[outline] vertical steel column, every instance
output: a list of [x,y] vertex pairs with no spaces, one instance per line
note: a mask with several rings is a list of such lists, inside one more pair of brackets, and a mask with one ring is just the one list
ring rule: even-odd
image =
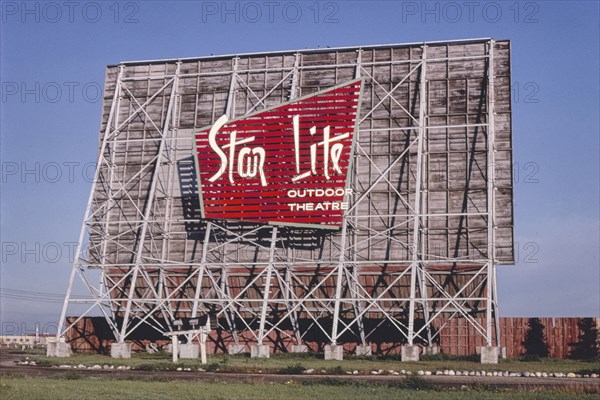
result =
[[289,100],[292,100],[298,97],[299,70],[300,60],[300,53],[296,53],[295,56],[291,87],[290,92]]
[[127,304],[121,329],[118,339],[119,342],[123,342],[127,334],[127,330],[133,299],[135,293],[137,277],[142,267],[142,260],[147,231],[155,198],[155,193],[163,156],[164,148],[172,129],[170,125],[171,117],[175,101],[179,79],[179,74],[181,63],[178,61],[174,79],[173,79],[169,103],[161,136],[160,143],[149,189],[148,199],[145,205],[142,225],[135,252],[135,262],[131,282],[131,286],[128,295]]
[[121,92],[121,82],[124,66],[119,66],[119,72],[117,77],[115,90],[111,104],[111,106],[96,164],[96,168],[91,190],[88,199],[80,232],[78,244],[75,253],[68,285],[57,329],[56,339],[59,340],[64,333],[63,329],[65,325],[66,314],[70,300],[75,277],[77,270],[81,268],[80,261],[83,244],[88,227],[89,221],[91,214],[93,201],[95,196],[97,186],[102,165],[103,165],[104,154],[111,132],[111,121],[115,114],[115,108]]
[[347,228],[347,219],[343,219],[340,241],[340,252],[337,275],[336,288],[334,300],[334,313],[333,318],[332,333],[331,337],[332,341],[331,344],[336,346],[337,342],[338,330],[339,317],[341,302],[342,281],[344,273],[345,247]]
[[[431,325],[428,298],[428,287],[423,269],[419,268],[417,272],[417,280],[419,287],[419,295],[421,299],[421,304],[427,336],[427,342],[430,347],[432,343]],[[424,160],[421,165],[424,170],[422,173],[426,177],[426,184],[421,194],[421,208],[418,213],[429,215],[429,207],[428,198],[430,177],[429,148],[429,132],[426,126],[424,132],[428,135],[423,138],[423,153]],[[419,232],[421,253],[422,257],[428,253],[429,247],[429,233],[428,229],[429,225],[429,217],[424,217],[427,223],[423,223],[421,219],[419,226],[424,228]],[[425,98],[426,108],[424,109],[429,110],[429,98],[428,94]]]
[[275,248],[277,237],[278,229],[276,226],[272,228],[272,232],[270,248],[269,253],[269,265],[268,263],[265,279],[262,306],[259,325],[258,341],[258,345],[263,345],[265,325],[266,321],[268,305],[269,296],[271,288],[271,284],[272,276],[274,265]]
[[[353,280],[351,293],[354,300],[353,304],[354,308],[354,314],[358,317],[357,322],[362,346],[366,346],[366,338],[363,320],[363,313],[362,306],[360,302],[361,297],[358,293],[358,281],[359,277],[358,266],[354,263],[352,267],[352,280]],[[361,77],[362,49],[357,49],[357,56],[355,74],[354,78],[357,79]],[[356,262],[356,247],[357,237],[354,231],[352,235],[351,257],[352,261]],[[354,158],[352,176],[356,177],[356,174],[358,157],[354,154]],[[356,209],[352,209],[352,213],[351,217],[356,215]],[[358,138],[353,139],[358,143]],[[356,116],[360,119],[360,114]]]
[[[295,294],[293,286],[293,282],[291,278],[291,274],[289,269],[289,265],[285,265],[284,279],[286,288],[283,292],[285,297],[286,308],[290,316],[291,325],[296,339],[297,345],[302,345],[302,335],[298,321],[298,315],[297,308],[291,303],[291,299]],[[301,54],[296,52],[295,56],[289,100],[292,100],[298,97],[299,75],[299,70]]]
[[237,76],[238,62],[239,58],[237,57],[233,58],[232,72],[230,84],[226,106],[226,112],[227,118],[231,119],[234,118],[235,94],[235,90],[237,86]]
[[496,346],[501,346],[500,327],[498,311],[498,304],[497,279],[497,269],[494,264],[493,273],[493,280],[492,278],[493,286],[493,295],[494,317],[494,326],[495,330]]
[[486,324],[486,346],[492,347],[492,335],[493,323],[492,319],[497,317],[493,311],[495,279],[495,220],[495,152],[494,145],[495,133],[494,124],[495,120],[494,99],[494,40],[488,41],[488,68],[487,91],[487,115],[488,119],[487,152],[487,211],[488,215],[487,228],[487,238],[488,242],[487,251],[487,279]]
[[[228,276],[226,267],[222,266],[220,271],[221,273],[221,292],[224,297],[224,304],[227,309],[224,313],[235,343],[238,346],[239,340],[235,319],[235,304],[231,298],[228,281]],[[232,61],[232,71],[225,112],[228,118],[231,119],[235,117],[235,90],[237,86],[237,76],[238,62],[239,58],[235,57]],[[220,256],[222,261],[225,262],[226,252],[226,242],[223,246],[223,251]]]
[[412,346],[414,342],[414,325],[416,294],[416,279],[419,267],[419,251],[421,208],[421,193],[423,146],[423,138],[426,132],[425,121],[426,95],[426,52],[427,46],[423,45],[422,50],[422,54],[420,84],[419,125],[417,147],[417,173],[415,183],[415,198],[414,209],[413,232],[413,241],[412,245],[413,249],[411,268],[410,296],[409,307],[408,336],[408,345]]
[[[113,205],[114,197],[113,198],[112,188],[114,180],[115,156],[115,149],[117,142],[116,140],[111,144],[107,143],[107,148],[110,153],[110,161],[106,164],[110,171],[109,182],[107,186],[107,199],[104,206],[106,209],[106,217],[105,230],[103,233],[102,242],[101,259],[100,294],[102,295],[104,289],[106,261],[107,256],[106,255],[108,245],[110,212]],[[116,111],[114,114],[114,124],[115,128],[119,126],[119,112],[122,99],[122,92],[121,83],[119,80],[115,89],[115,94],[119,95],[116,97]],[[111,304],[112,317],[116,324],[116,308]],[[105,134],[110,134],[110,116],[106,126]],[[119,77],[124,69],[123,64],[119,68]]]
[[198,278],[195,293],[192,311],[191,318],[195,318],[197,316],[199,300],[201,292],[201,288],[204,271],[206,267],[206,259],[212,224],[211,221],[207,222],[203,245],[202,247],[201,264],[198,270]]
[[237,346],[239,343],[239,339],[235,319],[236,318],[234,309],[235,303],[231,298],[228,281],[228,276],[226,267],[221,267],[221,284],[220,289],[223,296],[225,296],[222,307],[228,309],[224,312],[227,321],[235,343]]
[[[171,136],[172,141],[166,145],[166,154],[167,168],[165,201],[164,212],[164,216],[165,220],[162,229],[161,258],[161,263],[166,262],[169,249],[170,241],[171,223],[173,218],[172,213],[172,187],[175,180],[173,177],[173,167],[176,163],[173,159],[174,148],[174,144],[177,143],[177,137]],[[164,286],[165,279],[163,266],[161,264],[158,271],[158,290],[157,291],[159,299],[167,296],[167,291]],[[161,308],[166,321],[168,321],[167,315],[174,319],[175,316],[171,306],[171,302],[165,302]],[[176,99],[173,105],[172,118],[173,120],[171,124],[175,127],[179,126],[179,122],[174,119],[178,116],[177,103]],[[147,280],[152,281],[149,275]]]
[[289,315],[290,320],[296,341],[297,346],[302,344],[302,335],[299,328],[297,308],[292,304],[292,298],[295,294],[293,283],[288,265],[285,265],[284,280],[286,288],[283,292],[287,311]]

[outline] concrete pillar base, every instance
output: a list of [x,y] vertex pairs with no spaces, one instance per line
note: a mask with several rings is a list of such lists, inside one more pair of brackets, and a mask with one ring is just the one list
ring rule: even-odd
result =
[[47,344],[47,348],[46,355],[49,357],[59,357],[64,358],[72,356],[72,352],[70,344],[62,342],[50,342]]
[[233,355],[240,354],[245,352],[245,345],[241,344],[233,344],[228,347],[228,354]]
[[130,343],[120,342],[114,342],[116,343],[112,343],[110,352],[112,358],[122,358],[127,359],[131,358],[131,345]]
[[358,356],[371,356],[372,354],[372,349],[370,345],[364,345],[366,346],[361,345],[357,345],[355,352],[355,355]]
[[404,362],[414,362],[419,361],[420,350],[419,346],[413,345],[404,345],[401,349],[401,361]]
[[481,347],[480,352],[480,356],[481,364],[498,364],[499,351],[499,347]]
[[197,344],[185,343],[187,344],[181,344],[177,347],[179,347],[179,357],[182,359],[195,359],[199,358],[199,345]]
[[307,353],[308,351],[308,347],[305,345],[293,345],[290,352],[293,353]]
[[327,360],[336,360],[340,361],[343,360],[343,347],[339,345],[325,345],[324,354],[324,359]]
[[267,345],[252,345],[251,347],[250,345],[251,354],[251,358],[269,358],[270,354],[270,347]]
[[500,356],[502,359],[506,359],[507,357],[507,352],[506,347],[499,347]]
[[435,345],[430,345],[432,346],[428,346],[424,347],[423,352],[424,355],[434,355],[439,354],[439,346]]
[[56,342],[52,342],[48,341],[46,347],[46,356],[49,357],[55,357],[57,344]]

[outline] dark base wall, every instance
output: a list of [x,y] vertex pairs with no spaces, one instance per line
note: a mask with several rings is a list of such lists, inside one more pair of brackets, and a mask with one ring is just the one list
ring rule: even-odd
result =
[[[596,339],[595,345],[597,349],[600,318],[500,318],[501,346],[506,348],[508,358],[516,358],[525,355],[527,348],[540,350],[540,342],[550,358],[584,358],[589,352],[591,337]],[[443,353],[463,356],[475,354],[479,347],[485,346],[484,340],[465,319],[436,319],[434,326],[434,332],[440,331],[436,341]],[[114,337],[103,317],[84,317],[67,334],[67,338],[74,351],[108,353]],[[405,343],[394,328],[386,329],[381,325],[369,338],[374,354],[389,355],[399,353],[401,346]],[[144,351],[149,343],[154,343],[160,348],[170,343],[156,330],[146,325],[141,325],[130,337],[128,341],[132,343],[134,351]],[[229,331],[219,329],[212,331],[207,346],[209,353],[224,353],[233,341]],[[273,352],[287,352],[294,343],[291,339],[291,331],[283,327],[290,337],[279,332],[274,333],[267,339]],[[313,328],[308,330],[304,338],[310,350],[314,352],[322,352],[327,340],[325,335]],[[357,340],[355,334],[349,333],[341,338],[340,342],[348,353],[353,353]],[[246,344],[249,352],[249,346],[256,343],[253,335],[248,331],[239,333],[240,343]],[[364,320],[366,332],[380,324],[382,320]],[[309,327],[310,321],[300,321],[301,325],[308,324],[305,328]],[[77,317],[70,317],[67,321],[74,321]],[[323,326],[328,326],[327,321],[323,321]],[[223,326],[226,321],[219,321]]]

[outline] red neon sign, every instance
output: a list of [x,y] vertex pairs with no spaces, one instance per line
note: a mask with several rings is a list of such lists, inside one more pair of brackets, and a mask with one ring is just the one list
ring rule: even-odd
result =
[[226,116],[220,117],[212,126],[202,129],[195,134],[197,170],[203,218],[239,220],[253,222],[288,225],[303,225],[334,228],[339,227],[351,193],[347,181],[359,109],[362,80],[355,80],[345,84],[321,91],[275,107],[228,121]]

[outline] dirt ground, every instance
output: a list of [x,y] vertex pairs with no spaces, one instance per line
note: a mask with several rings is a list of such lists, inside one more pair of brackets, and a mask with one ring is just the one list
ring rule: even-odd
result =
[[[252,374],[176,371],[106,370],[75,369],[64,369],[56,367],[30,366],[18,365],[14,362],[26,359],[27,354],[11,354],[5,349],[0,349],[0,373],[37,377],[52,377],[75,371],[82,376],[112,379],[171,380],[179,380],[203,382],[237,382],[256,383],[287,382],[291,380],[298,382],[315,381],[325,378],[343,381],[359,381],[372,383],[388,384],[401,381],[405,376],[383,375],[312,375]],[[530,377],[492,377],[432,375],[418,377],[441,387],[454,387],[482,385],[500,388],[510,388],[524,390],[547,389],[566,389],[573,387],[593,393],[600,393],[600,378],[562,378],[550,377],[546,378]]]

